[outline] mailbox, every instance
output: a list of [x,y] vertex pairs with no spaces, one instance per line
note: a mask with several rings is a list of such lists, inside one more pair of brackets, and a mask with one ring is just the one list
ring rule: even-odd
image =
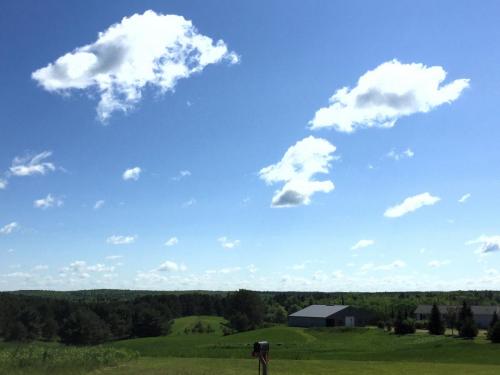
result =
[[258,341],[260,342],[255,342],[253,348],[253,353],[251,353],[255,356],[267,355],[269,352],[269,343],[266,341]]

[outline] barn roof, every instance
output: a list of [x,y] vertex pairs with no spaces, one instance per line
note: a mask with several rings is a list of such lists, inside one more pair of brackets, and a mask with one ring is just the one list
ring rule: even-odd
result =
[[349,307],[348,305],[311,305],[309,306],[290,315],[290,316],[295,317],[303,317],[322,318],[326,318],[343,310]]

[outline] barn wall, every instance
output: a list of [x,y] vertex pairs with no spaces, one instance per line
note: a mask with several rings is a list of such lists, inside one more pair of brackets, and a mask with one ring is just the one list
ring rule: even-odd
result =
[[326,319],[324,318],[302,317],[293,316],[289,316],[288,319],[288,325],[292,327],[322,327],[326,326]]
[[366,326],[369,322],[371,318],[371,314],[364,310],[355,308],[351,306],[338,312],[328,317],[328,320],[335,320],[335,326],[345,326],[345,316],[355,316],[355,326],[359,327]]

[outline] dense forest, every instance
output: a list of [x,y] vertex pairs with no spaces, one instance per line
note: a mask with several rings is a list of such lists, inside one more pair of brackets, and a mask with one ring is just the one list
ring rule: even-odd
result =
[[373,324],[403,316],[410,317],[418,304],[440,304],[459,305],[464,302],[470,305],[500,305],[500,292],[491,291],[368,293],[276,292],[254,292],[246,290],[235,292],[204,292],[200,291],[174,292],[113,290],[87,290],[70,292],[36,291],[0,292],[0,336],[5,340],[18,341],[41,340],[51,341],[55,340],[70,344],[96,344],[111,340],[165,335],[169,333],[173,318],[194,315],[211,315],[224,317],[229,322],[223,328],[225,334],[253,329],[264,325],[286,322],[287,315],[311,304],[346,304],[366,309],[372,313]]

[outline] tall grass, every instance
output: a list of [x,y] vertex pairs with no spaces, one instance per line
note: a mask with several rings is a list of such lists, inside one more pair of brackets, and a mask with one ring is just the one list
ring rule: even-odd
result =
[[123,362],[129,361],[138,358],[138,353],[130,350],[105,347],[64,347],[60,346],[54,347],[43,345],[31,344],[29,345],[19,345],[18,347],[0,350],[0,374],[18,375],[25,374],[81,374],[100,367],[107,366],[115,366]]

